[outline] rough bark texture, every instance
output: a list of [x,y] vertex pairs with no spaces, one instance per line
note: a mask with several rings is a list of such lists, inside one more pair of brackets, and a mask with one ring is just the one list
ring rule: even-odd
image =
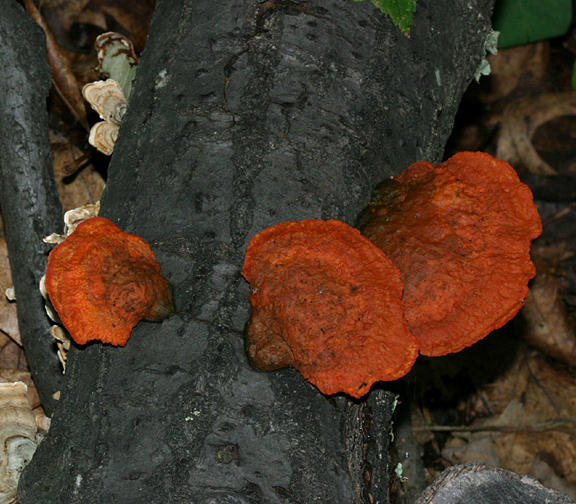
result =
[[177,314],[160,324],[140,323],[125,348],[111,348],[96,344],[70,350],[65,391],[48,436],[23,474],[20,487],[20,503],[335,503],[387,503],[387,448],[393,396],[384,389],[373,391],[368,399],[354,404],[344,397],[324,397],[291,369],[265,374],[251,368],[244,353],[242,331],[248,316],[248,287],[240,276],[243,251],[252,234],[276,222],[306,218],[337,218],[353,223],[375,184],[418,159],[439,160],[461,96],[481,60],[492,0],[420,0],[410,39],[406,37],[369,2],[322,0],[304,2],[244,0],[164,0],[158,2],[125,121],[122,126],[102,204],[102,215],[150,241],[174,289]]
[[0,66],[3,70],[0,82],[0,206],[18,304],[19,329],[29,365],[46,412],[51,415],[55,404],[52,394],[62,388],[62,377],[60,363],[54,351],[54,341],[49,332],[50,326],[38,288],[40,278],[44,274],[49,247],[42,242],[42,238],[61,229],[62,223],[55,181],[53,175],[48,139],[46,100],[50,84],[50,70],[47,63],[43,34],[17,3],[9,0],[0,0]]

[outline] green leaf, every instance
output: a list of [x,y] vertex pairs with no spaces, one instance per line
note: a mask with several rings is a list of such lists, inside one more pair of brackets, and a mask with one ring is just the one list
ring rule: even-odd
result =
[[576,90],[576,62],[575,62],[573,67],[571,80],[571,84],[573,89]]
[[553,37],[564,35],[570,27],[572,16],[572,0],[497,0],[493,17],[493,28],[500,32],[498,47],[502,48],[529,43]]
[[[417,0],[371,0],[372,3],[383,13],[390,16],[395,25],[404,33],[408,33],[412,24],[412,18],[416,8],[416,4]],[[362,0],[354,0],[357,1],[364,1]]]

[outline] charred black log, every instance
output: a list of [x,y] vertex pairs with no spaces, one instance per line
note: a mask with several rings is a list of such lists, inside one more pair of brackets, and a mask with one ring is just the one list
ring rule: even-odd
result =
[[62,225],[60,206],[50,156],[46,102],[50,85],[50,70],[47,63],[44,37],[41,31],[16,2],[5,0],[0,3],[2,11],[0,18],[0,65],[2,72],[0,83],[0,208],[3,219],[18,307],[19,329],[28,362],[45,411],[50,415],[56,402],[52,395],[63,387],[61,367],[56,354],[55,343],[49,332],[50,326],[38,288],[40,278],[44,273],[49,246],[42,242],[42,238],[61,229]]
[[420,159],[439,161],[461,96],[483,55],[483,42],[489,30],[490,0],[420,0],[409,39],[370,3],[348,0],[286,1],[228,0],[221,2],[201,0],[159,1],[111,166],[101,214],[150,241],[174,290],[177,314],[160,324],[140,323],[125,348],[110,348],[95,344],[70,351],[66,388],[50,432],[21,479],[20,502],[98,503],[109,502],[346,503],[387,502],[387,444],[393,397],[383,387],[358,404],[343,397],[326,398],[291,369],[266,374],[252,369],[245,356],[242,331],[248,316],[248,287],[240,275],[243,252],[250,238],[262,228],[281,221],[308,218],[338,218],[353,224],[376,183]]

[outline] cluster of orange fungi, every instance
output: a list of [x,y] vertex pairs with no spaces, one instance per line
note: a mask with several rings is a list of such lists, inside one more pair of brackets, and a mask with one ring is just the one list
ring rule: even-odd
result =
[[375,200],[361,216],[359,227],[362,233],[340,221],[307,220],[277,224],[254,236],[247,249],[242,274],[250,284],[251,314],[247,330],[247,347],[249,356],[256,367],[267,371],[292,365],[324,394],[345,393],[356,398],[366,394],[374,382],[398,379],[410,370],[418,354],[437,356],[459,351],[483,338],[515,316],[528,294],[528,282],[536,273],[530,258],[530,242],[541,233],[541,222],[529,188],[521,183],[512,166],[485,153],[462,151],[436,167],[426,161],[416,163],[378,188]]
[[[482,152],[461,152],[438,166],[420,161],[380,186],[375,199],[361,217],[358,230],[338,220],[308,220],[276,224],[253,237],[247,249],[242,275],[250,284],[251,314],[247,329],[247,350],[255,366],[266,371],[292,366],[324,394],[345,393],[356,398],[367,394],[374,382],[396,380],[410,371],[418,355],[437,356],[460,351],[508,322],[523,305],[535,270],[530,258],[530,242],[541,233],[541,222],[529,188],[521,182],[510,165]],[[80,344],[93,340],[124,346],[133,328],[141,319],[160,320],[173,312],[171,291],[148,244],[137,236],[125,233],[108,220],[97,216],[80,224],[74,232],[50,253],[46,277],[46,287],[50,300],[73,339]]]

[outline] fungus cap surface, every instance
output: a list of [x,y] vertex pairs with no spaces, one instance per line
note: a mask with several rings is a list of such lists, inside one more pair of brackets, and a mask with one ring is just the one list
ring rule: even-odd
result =
[[364,214],[360,224],[361,231],[385,253],[401,271],[405,287],[404,296],[408,325],[418,341],[422,355],[437,356],[459,351],[481,339],[510,320],[522,306],[528,293],[528,282],[536,272],[530,257],[530,242],[541,233],[541,222],[529,188],[521,182],[513,168],[507,163],[482,152],[460,152],[436,167],[426,162],[415,163],[398,176],[381,185],[375,200]]
[[242,274],[250,284],[251,314],[247,329],[247,347],[250,358],[257,367],[266,371],[292,365],[324,394],[343,392],[354,397],[360,397],[368,392],[374,382],[398,379],[410,370],[417,356],[417,345],[403,317],[402,284],[399,271],[380,250],[353,228],[340,221],[303,220],[299,222],[284,222],[266,229],[252,238],[247,250]]
[[93,217],[79,224],[74,232],[52,250],[49,256],[46,277],[46,287],[50,300],[61,320],[75,342],[82,345],[93,339],[119,346],[125,345],[134,326],[141,320],[159,320],[168,316],[173,310],[171,291],[168,281],[161,275],[160,268],[150,247],[143,239],[135,235],[122,232],[115,224],[102,217]]

